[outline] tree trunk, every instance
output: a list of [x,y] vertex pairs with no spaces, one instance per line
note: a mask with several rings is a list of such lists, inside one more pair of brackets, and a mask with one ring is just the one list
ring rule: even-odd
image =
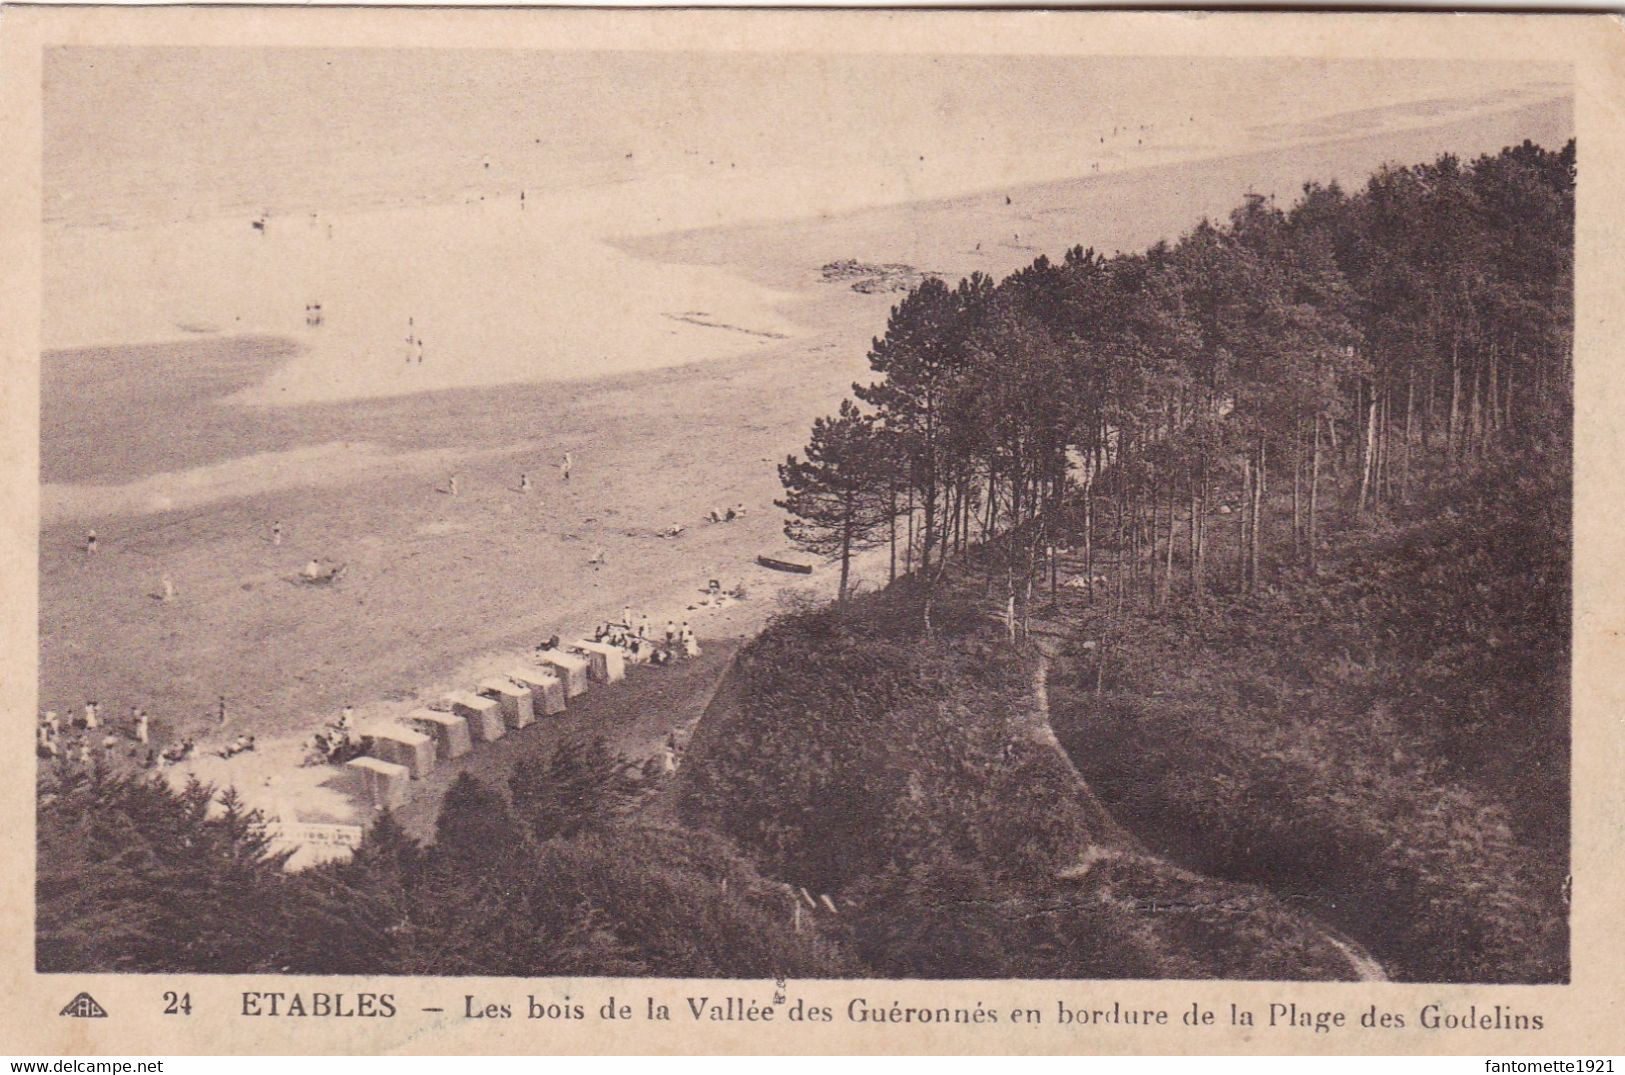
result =
[[963,555],[969,543],[969,529],[968,522],[971,512],[971,507],[973,496],[973,486],[971,477],[968,473],[961,481],[961,494],[960,501],[961,505],[959,514],[957,544],[959,551]]
[[889,492],[889,546],[890,550],[889,583],[895,583],[897,576],[897,500],[895,486]]
[[1513,417],[1514,375],[1517,368],[1515,362],[1509,360],[1502,397],[1503,411],[1503,427],[1509,430],[1513,428],[1514,421]]
[[1449,402],[1447,413],[1446,448],[1449,459],[1455,459],[1458,454],[1460,434],[1458,426],[1460,414],[1461,380],[1459,331],[1453,334],[1451,354],[1451,382]]
[[1426,375],[1427,393],[1425,404],[1425,411],[1421,425],[1421,442],[1424,452],[1430,448],[1430,432],[1435,423],[1435,401],[1437,385],[1437,377],[1434,371],[1429,370]]
[[931,562],[935,533],[937,491],[932,483],[923,491],[922,504],[923,510],[921,550],[920,559],[922,575],[929,581]]
[[1362,444],[1360,464],[1361,472],[1358,500],[1358,510],[1364,512],[1371,500],[1373,492],[1373,481],[1375,465],[1376,419],[1377,421],[1375,392],[1367,388],[1364,404]]
[[1401,471],[1401,491],[1400,498],[1402,503],[1408,502],[1410,493],[1411,458],[1413,437],[1414,398],[1415,392],[1414,371],[1408,371],[1407,376],[1407,390],[1406,394],[1403,451]]
[[1010,557],[1006,555],[1006,602],[1005,615],[1007,626],[1007,636],[1009,641],[1014,643],[1016,639],[1015,622],[1015,595],[1013,579],[1013,573],[1010,563]]
[[1463,438],[1466,456],[1470,458],[1482,444],[1482,399],[1480,391],[1481,371],[1484,363],[1480,360],[1474,362],[1468,387],[1468,399],[1466,407],[1466,427]]
[[913,573],[913,559],[915,524],[914,491],[912,483],[908,489],[905,558],[905,576]]
[[[1117,576],[1120,583],[1125,584],[1130,574],[1131,568],[1125,569],[1127,546],[1125,525],[1126,491],[1120,489],[1116,501],[1116,558]],[[1132,559],[1128,562],[1132,566]]]
[[1257,456],[1254,480],[1252,522],[1253,532],[1250,547],[1250,556],[1248,573],[1249,581],[1249,592],[1258,586],[1260,579],[1259,569],[1262,545],[1264,540],[1262,519],[1267,480],[1266,457],[1266,445],[1264,440],[1260,439],[1257,445]]
[[1295,563],[1301,558],[1302,548],[1300,490],[1303,466],[1303,448],[1301,432],[1301,426],[1294,424],[1293,446],[1292,493],[1291,497],[1292,509],[1292,528],[1293,558]]
[[1092,488],[1095,474],[1091,473],[1086,477],[1083,494],[1084,506],[1084,546],[1085,576],[1088,583],[1086,591],[1088,604],[1093,604],[1094,582],[1092,529],[1093,523],[1092,500]]
[[850,502],[843,520],[841,539],[841,567],[838,588],[838,604],[844,604],[847,599],[850,569],[851,550],[854,526],[854,514]]
[[1243,594],[1248,592],[1248,570],[1250,558],[1251,525],[1250,520],[1253,503],[1252,489],[1253,485],[1252,461],[1250,452],[1243,455],[1243,477],[1241,523],[1241,531],[1238,543],[1237,575],[1238,581],[1238,593]]
[[1194,469],[1190,475],[1191,482],[1190,491],[1188,540],[1188,568],[1192,597],[1199,598],[1198,583],[1199,532],[1200,522],[1200,498],[1197,486],[1197,476]]
[[1170,475],[1168,494],[1168,518],[1164,578],[1164,601],[1170,601],[1173,589],[1172,580],[1174,561],[1176,514],[1177,504],[1177,484]]
[[1385,380],[1380,400],[1377,439],[1377,471],[1375,487],[1377,502],[1386,502],[1390,497],[1391,483],[1391,400],[1392,396],[1390,384]]
[[1318,490],[1321,454],[1320,417],[1317,412],[1314,421],[1310,474],[1307,528],[1308,559],[1311,572],[1315,571],[1318,565],[1318,539],[1317,524]]
[[1196,598],[1199,604],[1205,600],[1205,572],[1207,556],[1207,526],[1209,510],[1211,505],[1211,495],[1204,467],[1203,481],[1199,506],[1194,584]]
[[988,476],[988,499],[987,508],[983,524],[983,542],[985,545],[993,531],[997,498],[996,474],[990,464]]
[[1498,431],[1500,424],[1499,374],[1498,348],[1496,342],[1490,344],[1488,378],[1488,399],[1487,432],[1492,436]]
[[1368,466],[1365,454],[1365,429],[1367,422],[1367,382],[1362,378],[1356,386],[1356,402],[1354,412],[1351,416],[1351,423],[1357,422],[1360,430],[1360,439],[1356,447],[1356,465],[1361,475],[1358,490],[1358,509],[1364,511],[1367,489],[1366,477]]

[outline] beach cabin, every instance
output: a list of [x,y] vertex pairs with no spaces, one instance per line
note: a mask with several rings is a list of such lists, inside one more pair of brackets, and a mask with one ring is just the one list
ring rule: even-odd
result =
[[405,805],[411,773],[406,766],[385,761],[372,757],[358,757],[346,763],[346,771],[359,779],[364,796],[374,809],[396,809]]
[[566,705],[565,688],[560,678],[548,670],[532,666],[523,666],[507,673],[509,678],[529,689],[533,697],[533,711],[536,716],[550,716],[564,712]]
[[477,743],[488,742],[501,738],[507,730],[500,701],[472,692],[461,691],[448,694],[444,700],[450,707],[453,714],[464,717],[473,741]]
[[625,673],[626,653],[621,647],[599,642],[583,640],[573,643],[570,648],[586,658],[589,663],[589,675],[592,680],[602,683],[615,683],[624,679]]
[[371,755],[381,761],[406,767],[412,779],[421,779],[434,769],[435,763],[435,746],[432,738],[416,730],[396,725],[379,725],[363,730],[362,734],[371,740]]
[[517,730],[533,723],[535,716],[532,689],[499,677],[493,677],[480,682],[477,688],[479,694],[498,702],[504,720],[508,728]]
[[551,670],[563,684],[566,698],[573,698],[587,692],[589,680],[587,659],[583,656],[556,649],[539,651],[534,660],[541,667]]
[[417,709],[408,714],[407,720],[433,739],[438,760],[451,760],[466,754],[473,748],[467,721],[459,715],[426,709]]

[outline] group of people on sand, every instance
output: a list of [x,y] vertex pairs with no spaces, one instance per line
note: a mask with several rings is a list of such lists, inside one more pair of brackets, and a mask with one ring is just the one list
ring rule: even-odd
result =
[[730,522],[742,517],[748,512],[742,501],[727,509],[713,508],[709,510],[706,517],[708,521],[715,523]]
[[347,704],[341,710],[339,718],[316,733],[306,743],[305,765],[342,764],[365,753],[366,744],[363,738],[356,732],[353,707]]
[[[196,741],[189,736],[160,752],[152,744],[151,718],[144,707],[132,703],[127,718],[121,722],[114,718],[104,718],[99,701],[89,698],[81,711],[64,722],[56,710],[46,710],[37,729],[37,753],[41,758],[91,764],[95,756],[94,745],[97,740],[104,755],[110,758],[121,745],[132,744],[131,753],[137,753],[145,747],[144,768],[158,768],[190,758],[196,749]],[[242,734],[217,751],[225,759],[255,749],[255,736]],[[227,724],[229,713],[226,697],[220,694],[215,707],[216,722],[222,727]]]
[[691,610],[709,607],[719,608],[740,600],[744,600],[747,595],[747,590],[743,581],[737,582],[732,590],[724,591],[720,580],[711,579],[703,592],[704,596],[694,603],[686,607]]
[[81,713],[63,721],[56,710],[47,710],[38,724],[36,742],[38,755],[45,759],[76,761],[89,765],[94,755],[93,743],[99,738],[101,750],[111,752],[127,739],[146,747],[150,742],[150,724],[145,710],[132,705],[129,722],[122,736],[101,717],[99,701],[87,700]]
[[624,648],[632,662],[662,665],[669,663],[678,655],[694,659],[702,654],[692,627],[685,619],[680,625],[674,620],[668,620],[663,632],[657,632],[646,612],[634,617],[630,605],[623,608],[621,620],[603,623],[595,631],[593,641]]
[[255,750],[256,744],[256,737],[250,733],[238,736],[217,751],[218,755],[222,758],[228,759],[238,754]]

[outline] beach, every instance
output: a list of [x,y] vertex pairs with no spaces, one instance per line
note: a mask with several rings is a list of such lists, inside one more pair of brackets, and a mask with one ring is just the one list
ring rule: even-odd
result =
[[[836,259],[902,263],[949,276],[1004,272],[1075,245],[1134,250],[1225,211],[1250,189],[1289,201],[1307,178],[1356,183],[1381,163],[1493,151],[1526,137],[1559,145],[1573,126],[1566,101],[1479,108],[1451,119],[1218,157],[1121,163],[1108,173],[796,217],[701,223],[709,211],[666,217],[616,183],[546,200],[508,180],[443,189],[429,204],[391,201],[52,226],[47,243],[42,405],[39,707],[71,712],[93,697],[110,716],[143,705],[166,740],[257,734],[275,758],[351,704],[361,722],[396,716],[501,669],[551,634],[580,638],[630,604],[656,623],[688,618],[702,640],[747,638],[775,613],[786,589],[829,595],[835,572],[825,565],[805,580],[756,566],[758,553],[800,559],[783,539],[775,464],[804,445],[808,426],[867,376],[866,351],[898,293],[863,294],[820,270]],[[689,609],[711,579],[748,595],[725,609]],[[295,577],[312,557],[346,568],[333,586],[304,586]],[[708,523],[707,512],[740,503],[749,511],[734,522]],[[219,779],[250,765],[233,761],[201,770]],[[227,727],[214,718],[218,697],[229,700]],[[91,528],[101,549],[82,549]],[[159,600],[165,575],[176,595]]]

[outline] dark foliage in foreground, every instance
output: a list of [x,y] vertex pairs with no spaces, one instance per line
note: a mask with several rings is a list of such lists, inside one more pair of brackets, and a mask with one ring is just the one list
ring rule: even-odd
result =
[[[351,861],[287,875],[282,857],[269,853],[259,817],[195,784],[178,795],[158,781],[135,778],[77,778],[55,787],[42,804],[40,837],[51,853],[40,858],[37,964],[42,971],[179,971],[229,973],[744,976],[828,976],[849,972],[852,964],[808,922],[797,933],[791,911],[797,895],[764,880],[722,841],[704,834],[628,824],[602,808],[613,795],[584,796],[582,811],[546,810],[541,833],[517,818],[501,793],[464,776],[447,792],[433,845],[419,846],[385,813]],[[570,744],[551,767],[558,774],[602,748]]]

